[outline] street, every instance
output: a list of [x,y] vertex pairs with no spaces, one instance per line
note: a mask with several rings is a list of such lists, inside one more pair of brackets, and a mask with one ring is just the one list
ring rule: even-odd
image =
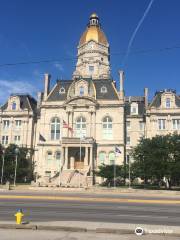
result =
[[81,193],[53,192],[25,192],[9,191],[9,192],[0,192],[0,221],[11,221],[15,220],[14,214],[18,208],[23,209],[26,221],[31,222],[70,221],[104,222],[117,223],[147,224],[170,226],[179,226],[180,218],[180,197],[167,196],[163,197],[159,196],[153,197],[143,196],[139,196],[135,194],[97,194],[89,193],[85,194]]

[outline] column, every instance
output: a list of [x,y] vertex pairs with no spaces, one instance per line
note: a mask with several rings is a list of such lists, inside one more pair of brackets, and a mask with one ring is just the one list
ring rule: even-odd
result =
[[71,115],[71,124],[73,131],[73,133],[71,130],[71,137],[73,137],[74,129],[73,123],[74,119],[74,112],[72,110]]
[[92,113],[93,123],[93,127],[92,125],[93,129],[92,128],[93,136],[94,140],[96,137],[96,113],[94,112]]
[[93,132],[92,131],[92,112],[89,112],[90,117],[89,115],[90,122],[89,129],[89,137],[92,137]]
[[84,167],[87,167],[88,165],[88,147],[86,145],[85,150],[85,156],[84,163]]
[[65,165],[64,163],[65,169],[68,169],[68,147],[65,147]]
[[90,150],[90,158],[89,165],[92,171],[94,169],[93,162],[93,147],[91,145]]
[[[70,126],[69,121],[71,111],[70,113],[68,110],[67,114],[68,116],[67,117],[68,121],[67,122],[68,126]],[[67,129],[67,137],[69,137],[69,129]]]

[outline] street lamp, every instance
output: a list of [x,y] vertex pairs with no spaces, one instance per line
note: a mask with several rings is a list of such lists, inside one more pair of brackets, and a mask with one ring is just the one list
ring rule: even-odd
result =
[[15,168],[14,181],[14,186],[16,186],[16,178],[17,168],[17,164],[19,149],[17,148],[15,148],[15,157],[16,155],[15,162]]
[[1,186],[3,184],[3,180],[4,170],[4,156],[5,150],[3,148],[2,153],[2,165],[1,178]]

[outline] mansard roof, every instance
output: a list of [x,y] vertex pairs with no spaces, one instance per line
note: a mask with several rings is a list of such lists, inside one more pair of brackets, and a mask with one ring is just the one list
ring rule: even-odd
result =
[[[96,92],[96,99],[99,100],[117,100],[119,99],[118,94],[115,88],[114,84],[111,79],[99,79],[95,80],[87,79],[83,79],[87,81],[91,80],[93,82]],[[78,80],[57,80],[57,82],[53,89],[51,91],[48,97],[47,101],[63,101],[67,100],[67,94],[70,87],[73,82]],[[102,92],[101,89],[104,85],[105,88],[106,86],[107,92]],[[60,94],[59,92],[62,87],[65,89],[65,92]]]
[[[20,106],[22,110],[29,109],[27,110],[31,111],[35,112],[37,108],[37,102],[31,95],[27,94],[11,94],[10,97],[16,96],[20,98]],[[1,110],[6,110],[8,106],[8,101],[3,105],[1,106]]]
[[138,115],[142,116],[143,114],[144,116],[145,110],[145,100],[144,96],[128,96],[126,97],[125,98],[125,111],[126,115],[131,115],[131,103],[136,102],[138,105]]
[[[112,85],[114,84],[111,79],[105,79],[99,80],[99,79],[97,80],[93,80],[94,86],[95,84],[96,92],[96,99],[99,100],[117,100],[119,99],[116,89],[115,91],[115,86]],[[107,88],[107,92],[103,93],[101,90],[101,89],[103,86]]]
[[[68,90],[73,81],[71,80],[57,80],[57,82],[55,86],[51,91],[49,96],[48,97],[47,101],[64,101],[68,98],[67,97]],[[62,94],[59,93],[59,92],[61,88],[64,88],[65,90],[66,91]]]
[[175,95],[175,103],[177,107],[180,107],[180,96],[178,96],[174,90],[162,90],[164,91],[160,91],[156,92],[154,97],[150,105],[150,107],[156,107],[156,108],[160,107],[161,103],[161,98],[162,94],[167,93],[171,93]]

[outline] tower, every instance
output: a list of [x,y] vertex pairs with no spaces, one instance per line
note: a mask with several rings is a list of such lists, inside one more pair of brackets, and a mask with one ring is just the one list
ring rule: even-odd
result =
[[92,77],[92,79],[108,79],[110,76],[110,65],[109,44],[105,35],[101,28],[100,21],[99,23],[99,18],[94,12],[90,17],[89,22],[85,31],[82,35],[79,42],[78,47],[77,61],[76,68],[73,74],[74,77],[78,76],[85,77]]

